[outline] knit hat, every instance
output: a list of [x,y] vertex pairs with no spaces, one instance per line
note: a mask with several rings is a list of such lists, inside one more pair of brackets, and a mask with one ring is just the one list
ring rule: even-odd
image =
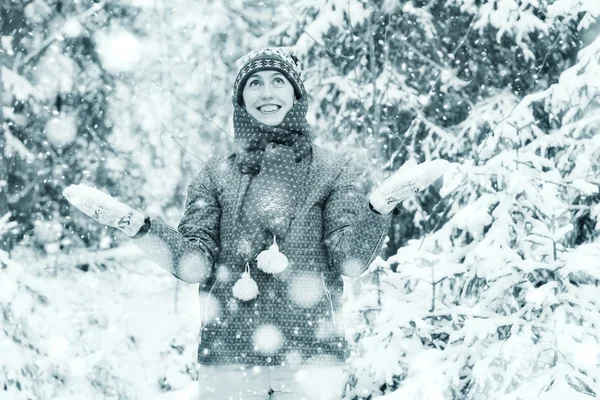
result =
[[267,70],[275,70],[281,72],[288,80],[294,88],[296,97],[298,99],[302,98],[306,92],[301,77],[301,71],[298,57],[292,49],[285,47],[269,47],[253,51],[242,57],[236,61],[236,65],[238,72],[233,89],[233,98],[241,107],[243,104],[243,98],[242,93],[247,80],[256,72]]

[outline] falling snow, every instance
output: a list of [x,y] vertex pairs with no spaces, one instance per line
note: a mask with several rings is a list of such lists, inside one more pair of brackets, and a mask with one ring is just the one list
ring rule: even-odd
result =
[[[325,0],[321,2],[168,2],[164,0],[80,1],[37,0],[4,2],[0,7],[0,381],[0,398],[70,400],[99,398],[196,400],[200,392],[198,354],[216,354],[231,345],[211,336],[230,328],[235,341],[295,369],[307,396],[335,398],[344,385],[347,400],[372,399],[587,399],[600,397],[598,282],[600,278],[600,123],[600,3],[596,0],[535,0],[383,2]],[[310,100],[308,118],[315,144],[343,155],[354,174],[332,195],[332,181],[314,181],[308,190],[322,190],[290,222],[322,224],[310,240],[323,246],[323,269],[315,262],[297,263],[293,257],[315,258],[315,246],[306,244],[285,263],[274,251],[258,258],[268,274],[252,265],[251,276],[277,283],[279,291],[263,289],[248,301],[236,300],[231,290],[243,273],[234,263],[222,263],[219,256],[254,258],[256,247],[243,237],[235,249],[209,229],[196,229],[185,242],[174,240],[188,194],[209,190],[213,196],[187,205],[198,213],[218,210],[216,221],[228,220],[239,199],[237,180],[221,186],[208,179],[187,189],[212,157],[232,150],[231,88],[238,56],[271,43],[294,44]],[[385,218],[375,213],[392,213],[390,226],[380,253],[368,242],[348,246],[348,237],[358,234],[353,218]],[[350,345],[345,375],[319,367],[339,362],[325,353],[342,345],[341,337]],[[282,212],[285,200],[270,192],[256,203],[266,214]],[[362,209],[326,210],[334,195],[353,205],[359,186]],[[234,176],[235,164],[223,158],[214,166],[221,176]],[[290,345],[311,335],[314,357]],[[153,234],[130,240],[149,215]],[[261,225],[278,229],[288,220],[279,214]],[[229,327],[231,315],[244,315],[245,330]],[[278,326],[274,321],[293,311],[292,327]],[[127,216],[130,228],[113,229]],[[343,299],[343,313],[333,306]]]
[[69,144],[74,141],[77,135],[77,127],[75,119],[73,116],[61,114],[49,120],[46,125],[45,130],[46,135],[49,142],[58,147],[61,147]]
[[133,70],[140,59],[142,54],[141,45],[139,39],[131,33],[123,30],[117,30],[106,34],[98,33],[96,39],[98,46],[98,50],[103,66],[107,69],[116,72],[123,72]]
[[256,350],[262,353],[267,354],[275,353],[283,344],[284,338],[280,330],[276,326],[272,325],[264,325],[258,327],[255,332],[253,338],[253,343]]

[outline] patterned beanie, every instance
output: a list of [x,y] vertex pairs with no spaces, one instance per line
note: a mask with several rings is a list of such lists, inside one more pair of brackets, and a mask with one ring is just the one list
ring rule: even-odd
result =
[[306,92],[301,77],[301,71],[298,57],[290,48],[284,47],[269,47],[253,51],[242,57],[236,61],[236,65],[238,72],[233,89],[234,100],[241,106],[243,106],[243,97],[242,93],[247,80],[256,72],[267,70],[275,70],[281,72],[288,80],[294,88],[296,97],[298,99],[302,98]]

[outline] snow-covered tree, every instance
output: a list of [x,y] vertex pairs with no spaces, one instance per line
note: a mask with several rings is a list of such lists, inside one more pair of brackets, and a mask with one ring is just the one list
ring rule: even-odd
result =
[[[474,145],[472,159],[462,158],[446,175],[441,194],[446,200],[446,217],[427,216],[428,226],[442,226],[421,240],[414,240],[387,261],[399,272],[387,275],[386,282],[402,290],[397,295],[411,299],[402,309],[392,297],[374,324],[375,328],[391,324],[390,311],[411,315],[411,319],[397,318],[407,340],[417,336],[424,346],[413,354],[407,353],[401,360],[408,367],[398,388],[389,398],[467,398],[471,399],[586,398],[598,395],[598,336],[594,329],[600,316],[594,293],[599,282],[595,273],[599,248],[597,239],[598,165],[598,121],[594,116],[600,93],[595,76],[600,61],[597,37],[578,53],[577,59],[563,58],[558,64],[571,66],[555,78],[546,74],[542,82],[558,81],[548,87],[533,87],[524,97],[502,91],[475,104],[468,117],[457,126],[456,137],[467,138],[484,130],[483,140],[464,140],[464,145]],[[567,8],[562,15],[556,15],[558,3],[548,9],[547,30],[559,40],[570,30],[585,28],[591,11],[589,3],[578,3],[579,9],[571,10],[577,19],[571,23]],[[385,335],[368,333],[366,338],[374,340],[371,349],[383,345]],[[456,142],[455,149],[464,148],[463,143]],[[377,382],[391,386],[391,380]],[[382,285],[380,290],[389,291],[388,285]],[[544,68],[536,68],[539,78]],[[525,51],[529,44],[519,42]]]
[[[106,118],[108,98],[114,89],[118,77],[103,65],[99,45],[101,29],[116,20],[133,20],[136,11],[135,7],[109,2],[72,2],[35,0],[4,2],[0,3],[0,49],[2,69],[3,147],[3,160],[5,164],[7,201],[14,218],[19,221],[19,232],[14,239],[19,240],[26,234],[49,253],[75,242],[96,243],[111,235],[103,229],[75,215],[68,219],[69,210],[62,198],[62,190],[69,182],[84,180],[113,191],[118,185],[133,186],[136,179],[112,175],[108,160],[115,150],[105,141],[112,128]],[[66,227],[54,237],[38,237],[37,232],[48,232],[47,226],[33,231],[35,221],[39,224]],[[139,200],[130,193],[126,194],[127,200]]]

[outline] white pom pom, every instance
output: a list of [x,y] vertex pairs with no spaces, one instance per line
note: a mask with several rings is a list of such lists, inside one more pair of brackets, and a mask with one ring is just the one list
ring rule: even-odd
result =
[[264,250],[256,257],[257,263],[258,268],[267,273],[275,274],[280,273],[287,269],[289,262],[287,258],[283,253],[279,252],[279,248],[274,237],[274,241],[268,250]]
[[253,299],[257,297],[259,293],[257,284],[251,277],[249,272],[244,272],[241,279],[238,280],[233,287],[232,291],[234,296],[238,299],[244,301],[248,301]]

